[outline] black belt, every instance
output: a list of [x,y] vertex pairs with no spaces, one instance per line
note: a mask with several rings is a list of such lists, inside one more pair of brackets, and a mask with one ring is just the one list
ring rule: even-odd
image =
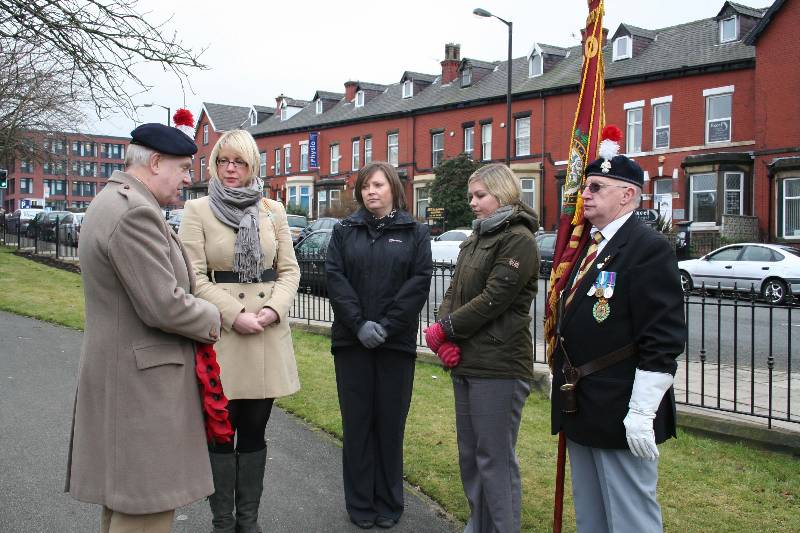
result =
[[634,344],[629,344],[619,349],[588,362],[578,367],[573,367],[565,360],[563,369],[567,383],[576,384],[581,378],[604,369],[637,354],[638,350]]
[[278,277],[276,270],[272,269],[267,269],[262,272],[259,278],[244,281],[240,281],[239,273],[231,271],[209,271],[207,274],[210,280],[215,283],[251,283],[276,281]]

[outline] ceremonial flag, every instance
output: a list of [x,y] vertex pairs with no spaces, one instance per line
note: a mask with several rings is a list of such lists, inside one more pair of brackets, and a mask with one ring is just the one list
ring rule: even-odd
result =
[[552,365],[552,354],[555,344],[555,323],[558,298],[566,284],[580,252],[588,237],[591,224],[584,221],[582,199],[580,195],[580,187],[584,179],[584,171],[588,163],[595,159],[601,131],[605,122],[604,109],[604,67],[602,49],[604,0],[588,0],[589,14],[586,21],[583,46],[583,61],[577,107],[569,145],[568,166],[564,187],[561,213],[554,252],[554,257],[545,309],[545,323],[544,332],[547,348],[547,360]]

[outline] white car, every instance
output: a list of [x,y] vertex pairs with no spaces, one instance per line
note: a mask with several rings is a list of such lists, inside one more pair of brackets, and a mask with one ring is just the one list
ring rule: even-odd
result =
[[786,301],[790,288],[793,295],[800,295],[800,250],[782,245],[755,243],[739,243],[721,247],[698,259],[686,260],[678,262],[683,289],[687,291],[704,286],[708,289],[736,290],[745,292],[756,291],[770,304],[781,304]]
[[469,237],[472,233],[472,229],[455,229],[443,233],[432,240],[431,245],[432,257],[434,262],[456,262],[460,248],[461,243]]

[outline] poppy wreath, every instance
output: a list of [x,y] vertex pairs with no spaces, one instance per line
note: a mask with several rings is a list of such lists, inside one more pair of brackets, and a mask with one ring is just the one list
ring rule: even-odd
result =
[[196,347],[195,367],[201,393],[206,433],[209,442],[227,443],[231,441],[234,433],[228,417],[228,401],[223,392],[220,376],[220,368],[216,359],[216,354],[212,345],[197,342]]

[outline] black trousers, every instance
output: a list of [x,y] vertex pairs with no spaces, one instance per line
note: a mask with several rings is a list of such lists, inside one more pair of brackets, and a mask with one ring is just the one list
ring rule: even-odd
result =
[[343,427],[343,477],[346,508],[351,517],[358,520],[374,520],[378,515],[398,520],[404,510],[403,489],[403,436],[412,393],[415,367],[415,354],[378,348],[370,350],[360,346],[334,349],[337,388]]
[[265,430],[272,410],[274,398],[265,399],[246,399],[230,400],[228,404],[229,417],[232,427],[235,432],[235,451],[233,439],[230,443],[217,443],[209,444],[209,451],[216,453],[233,453],[237,451],[241,453],[249,453],[262,450],[266,447],[265,436]]

